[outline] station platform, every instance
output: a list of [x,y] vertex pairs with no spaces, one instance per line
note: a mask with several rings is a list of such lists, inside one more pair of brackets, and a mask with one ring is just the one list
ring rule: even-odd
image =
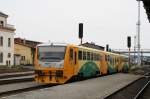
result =
[[22,93],[5,97],[0,98],[3,99],[102,99],[116,91],[132,82],[137,79],[141,77],[140,75],[126,74],[122,73],[118,73],[116,74],[105,76],[94,78],[82,81],[76,82],[60,85],[55,86],[47,88]]

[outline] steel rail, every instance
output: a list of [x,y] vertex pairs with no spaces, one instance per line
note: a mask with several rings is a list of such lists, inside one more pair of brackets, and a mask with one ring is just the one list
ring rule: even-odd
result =
[[138,99],[139,97],[144,91],[150,83],[150,79],[141,89],[136,95],[134,98],[134,99]]
[[[145,78],[149,78],[150,72],[146,73],[141,77],[130,83],[118,90],[109,95],[104,98],[105,99],[110,99],[108,98],[116,94],[121,91],[130,86],[132,86],[132,84],[133,84],[140,80],[141,79]],[[145,88],[146,88],[150,82],[150,79],[147,84],[146,82],[145,86],[144,84]],[[145,91],[144,90],[144,87],[139,91],[143,92],[141,90]],[[137,93],[136,95],[134,98],[134,99],[138,99],[136,98],[135,97],[138,97]],[[140,92],[138,92],[138,93],[140,96]]]

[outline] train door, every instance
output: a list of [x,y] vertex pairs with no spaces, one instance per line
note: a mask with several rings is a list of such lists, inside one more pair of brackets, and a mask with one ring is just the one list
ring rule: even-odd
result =
[[77,72],[78,64],[78,48],[74,48],[74,74],[78,73]]
[[70,50],[70,56],[69,61],[70,67],[72,71],[72,74],[75,74],[77,70],[78,60],[78,49],[74,47],[71,47]]
[[107,74],[107,66],[106,57],[105,59],[106,55],[105,54],[101,54],[101,67],[100,68],[102,76],[103,74]]

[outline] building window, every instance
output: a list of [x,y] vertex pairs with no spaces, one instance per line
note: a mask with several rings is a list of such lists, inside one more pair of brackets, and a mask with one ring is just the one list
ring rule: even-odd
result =
[[4,22],[2,21],[0,21],[0,27],[3,27],[4,26]]
[[1,35],[0,40],[0,46],[3,46],[3,37]]
[[11,58],[11,53],[8,53],[8,58]]
[[10,59],[8,62],[9,67],[11,63],[10,64]]
[[21,56],[21,60],[24,61],[25,61],[25,56]]
[[3,53],[0,53],[0,63],[4,62],[3,61]]
[[8,47],[11,47],[11,38],[8,38]]

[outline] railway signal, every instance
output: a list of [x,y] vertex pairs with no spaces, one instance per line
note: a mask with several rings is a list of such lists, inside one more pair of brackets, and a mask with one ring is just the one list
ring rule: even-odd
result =
[[129,49],[131,46],[131,37],[129,35],[127,38],[127,45]]
[[106,44],[106,51],[109,51],[109,46],[110,45]]
[[81,39],[81,44],[82,44],[83,32],[83,23],[79,23],[79,39]]
[[129,49],[129,62],[128,60],[129,64],[129,68],[130,66],[130,54],[131,42],[131,36],[128,36],[127,39],[127,46]]

